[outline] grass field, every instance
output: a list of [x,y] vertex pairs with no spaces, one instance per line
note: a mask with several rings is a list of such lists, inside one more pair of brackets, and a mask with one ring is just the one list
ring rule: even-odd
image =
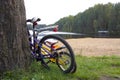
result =
[[38,62],[33,62],[29,68],[25,70],[19,70],[9,71],[3,74],[1,74],[0,79],[1,80],[120,80],[120,39],[114,39],[96,38],[82,38],[80,39],[76,39],[66,40],[69,42],[73,49],[76,55],[75,57],[77,64],[77,71],[73,74],[65,74],[61,72],[59,68],[58,68],[56,64],[53,64],[53,63],[49,65],[51,69],[49,70],[48,70],[41,66],[42,65]]
[[53,64],[53,63],[49,65],[51,69],[49,70],[48,70],[41,66],[42,65],[38,62],[33,62],[31,66],[28,69],[24,70],[19,70],[9,71],[5,73],[2,75],[1,76],[0,80],[120,80],[120,57],[115,56],[107,57],[106,56],[100,57],[89,57],[89,58],[85,56],[78,56],[77,54],[76,58],[77,64],[77,69],[76,73],[72,74],[66,74],[62,73],[58,67],[56,66],[58,65]]

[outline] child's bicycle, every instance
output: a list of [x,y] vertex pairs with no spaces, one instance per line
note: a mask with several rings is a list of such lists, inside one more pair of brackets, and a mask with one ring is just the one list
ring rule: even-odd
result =
[[61,70],[65,73],[74,73],[76,70],[76,64],[74,54],[72,49],[68,43],[62,38],[57,35],[48,35],[44,36],[40,39],[38,39],[39,33],[40,35],[43,31],[47,31],[49,29],[54,29],[52,30],[56,31],[56,27],[55,26],[51,27],[48,27],[37,29],[34,27],[37,26],[37,22],[41,20],[38,18],[32,18],[34,19],[30,19],[26,21],[32,23],[33,27],[33,31],[32,29],[33,34],[31,35],[29,35],[30,46],[31,52],[33,56],[36,60],[41,62],[42,65],[48,69],[50,69],[48,65],[48,63],[53,62],[51,63],[56,63]]

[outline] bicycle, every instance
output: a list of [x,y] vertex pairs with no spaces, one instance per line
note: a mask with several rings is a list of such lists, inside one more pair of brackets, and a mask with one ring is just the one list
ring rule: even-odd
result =
[[31,36],[29,33],[29,36],[30,48],[32,56],[38,61],[40,61],[42,65],[48,69],[50,69],[50,66],[49,68],[48,63],[53,62],[51,63],[56,63],[62,72],[63,71],[65,73],[73,73],[75,72],[77,68],[75,59],[73,51],[70,45],[61,37],[57,35],[46,35],[41,38],[42,39],[38,39],[39,33],[40,35],[43,31],[47,31],[49,29],[53,29],[55,32],[58,27],[54,26],[52,27],[48,27],[37,29],[34,27],[37,26],[37,22],[41,20],[38,18],[32,18],[34,19],[29,19],[26,21],[32,23],[33,27],[33,31],[32,29],[33,34]]

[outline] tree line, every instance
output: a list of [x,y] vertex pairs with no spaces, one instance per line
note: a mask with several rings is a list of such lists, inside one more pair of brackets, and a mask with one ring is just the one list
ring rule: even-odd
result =
[[109,37],[120,37],[120,3],[112,4],[113,3],[109,3],[107,4],[98,4],[93,7],[91,7],[83,12],[81,14],[81,12],[74,16],[71,15],[60,19],[60,20],[55,23],[55,24],[59,25],[59,30],[63,31],[74,32],[86,34],[94,36],[99,33],[97,32],[100,31],[108,31],[109,33]]

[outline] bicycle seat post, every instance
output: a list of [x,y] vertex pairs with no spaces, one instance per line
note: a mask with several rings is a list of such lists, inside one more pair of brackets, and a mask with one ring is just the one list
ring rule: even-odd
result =
[[35,29],[34,31],[35,26],[33,22],[33,42],[34,48],[33,52],[35,53],[35,44],[36,46],[35,37]]

